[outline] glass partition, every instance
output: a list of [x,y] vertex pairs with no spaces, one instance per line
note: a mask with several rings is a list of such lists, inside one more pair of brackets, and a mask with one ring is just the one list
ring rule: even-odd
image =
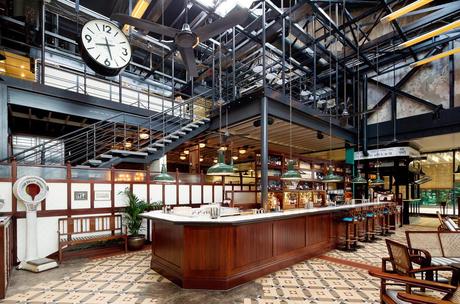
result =
[[77,168],[72,168],[71,173],[71,178],[75,180],[87,180],[106,181],[110,181],[111,179],[110,170],[93,169]]
[[18,166],[17,169],[17,177],[20,178],[20,177],[33,175],[34,176],[39,176],[45,179],[66,179],[66,167],[50,167],[30,166]]
[[10,178],[11,176],[11,166],[9,165],[0,165],[0,178]]

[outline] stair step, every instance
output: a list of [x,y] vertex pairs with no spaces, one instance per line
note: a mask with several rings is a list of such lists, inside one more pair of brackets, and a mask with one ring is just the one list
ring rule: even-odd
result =
[[108,159],[114,158],[113,157],[113,156],[109,154],[103,154],[99,155],[99,158]]
[[179,139],[179,136],[171,134],[170,134],[166,136],[166,138]]
[[164,144],[162,144],[157,142],[153,144],[153,146],[158,147],[164,147]]
[[100,160],[95,159],[92,159],[87,161],[90,165],[98,165],[102,163],[102,161]]
[[202,120],[198,120],[198,121],[193,122],[199,124],[204,125],[206,122]]
[[172,143],[172,140],[170,140],[166,138],[161,138],[163,139],[159,139],[158,141],[168,143]]
[[210,120],[210,118],[205,117],[201,119],[203,120],[201,121],[209,122]]
[[124,156],[129,156],[127,155],[136,156],[148,156],[148,153],[138,151],[120,150],[116,150],[114,149],[109,151],[114,154],[120,154]]
[[186,127],[182,127],[181,130],[189,132],[193,131],[193,129]]
[[181,131],[176,131],[172,134],[185,135],[186,135],[186,133]]
[[189,127],[197,128],[200,126],[194,123],[191,123],[186,126]]
[[148,147],[144,149],[146,150],[146,151],[150,153],[153,153],[158,151],[158,149],[157,148],[149,147]]

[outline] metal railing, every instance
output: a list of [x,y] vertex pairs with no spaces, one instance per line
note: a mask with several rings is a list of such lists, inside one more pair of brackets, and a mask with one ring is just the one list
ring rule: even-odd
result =
[[43,165],[62,164],[69,162],[73,165],[81,164],[98,157],[113,150],[138,151],[153,144],[158,140],[177,131],[186,125],[194,121],[210,117],[212,110],[212,102],[202,97],[210,92],[205,92],[158,113],[148,117],[122,113],[51,140],[45,142],[36,146],[22,151],[0,161],[1,162],[10,161],[14,159],[19,163],[28,164],[39,164]]

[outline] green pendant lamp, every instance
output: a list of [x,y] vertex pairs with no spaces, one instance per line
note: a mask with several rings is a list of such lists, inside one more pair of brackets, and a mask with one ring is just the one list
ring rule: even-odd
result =
[[286,181],[297,181],[301,179],[302,178],[300,172],[294,169],[294,161],[290,160],[288,163],[287,171],[281,175],[281,180]]
[[361,176],[361,173],[359,169],[358,168],[356,176],[351,180],[351,183],[356,184],[366,184],[367,182],[367,180]]
[[385,180],[381,179],[379,172],[377,172],[376,178],[372,180],[371,181],[371,185],[372,187],[377,186],[384,185],[384,181]]
[[[280,179],[284,181],[298,181],[302,179],[300,172],[294,168],[294,161],[292,160],[292,86],[290,86],[289,89],[289,148],[290,158],[291,158],[288,162],[287,169],[287,171],[283,173]],[[289,50],[290,54],[289,60],[291,61],[292,52],[291,45]],[[292,64],[292,62],[289,63]]]
[[334,174],[332,165],[330,165],[328,171],[327,175],[322,179],[322,182],[327,183],[335,183],[342,182],[344,178],[338,175]]
[[214,176],[225,176],[232,175],[234,171],[233,166],[225,164],[224,159],[224,155],[222,151],[218,151],[218,162],[207,170],[207,175]]
[[153,180],[154,182],[165,183],[173,183],[175,182],[175,178],[168,174],[167,171],[166,164],[163,164],[162,167],[161,172],[159,175],[155,176]]

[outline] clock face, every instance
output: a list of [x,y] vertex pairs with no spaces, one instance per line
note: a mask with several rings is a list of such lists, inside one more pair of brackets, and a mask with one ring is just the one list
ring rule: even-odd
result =
[[122,31],[115,25],[104,20],[95,19],[88,22],[83,26],[81,33],[81,39],[83,46],[90,57],[100,65],[108,69],[120,69],[124,67],[129,63],[131,56],[131,49],[127,38]]

